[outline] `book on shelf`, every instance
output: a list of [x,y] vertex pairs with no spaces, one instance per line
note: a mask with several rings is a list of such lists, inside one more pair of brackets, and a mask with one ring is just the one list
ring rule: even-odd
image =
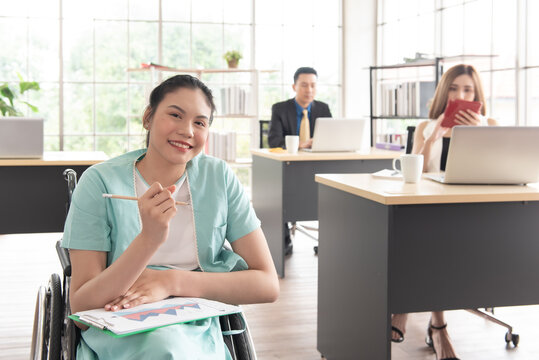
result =
[[378,142],[375,145],[376,148],[388,150],[399,151],[403,150],[406,147],[403,145],[394,143]]
[[173,297],[164,300],[137,306],[129,309],[125,309],[117,311],[107,311],[102,308],[78,312],[69,316],[70,318],[83,324],[97,328],[109,335],[117,338],[153,330],[161,327],[183,323],[242,312],[241,307],[207,299],[197,298]]
[[238,86],[230,86],[232,87],[221,88],[220,95],[220,99],[221,105],[220,109],[222,114],[245,115],[249,114],[250,110],[251,97],[249,92],[243,89]]
[[383,116],[393,116],[428,117],[429,105],[429,100],[433,97],[436,85],[434,81],[416,81],[410,82],[381,84],[379,94],[380,98],[379,113]]
[[236,148],[237,144],[236,139],[236,132],[220,131],[215,131],[211,130],[209,136],[206,148],[206,153],[211,156],[217,157],[226,161],[230,161],[232,162],[236,160]]

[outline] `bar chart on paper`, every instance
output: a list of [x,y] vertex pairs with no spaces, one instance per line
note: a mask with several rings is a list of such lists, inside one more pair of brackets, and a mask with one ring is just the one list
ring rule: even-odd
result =
[[219,316],[242,312],[240,307],[219,302],[200,298],[189,298],[176,297],[148,304],[145,304],[128,309],[117,311],[107,311],[103,309],[97,309],[79,312],[69,317],[84,324],[98,328],[110,335],[116,337],[122,337],[142,332],[169,325],[177,324]]

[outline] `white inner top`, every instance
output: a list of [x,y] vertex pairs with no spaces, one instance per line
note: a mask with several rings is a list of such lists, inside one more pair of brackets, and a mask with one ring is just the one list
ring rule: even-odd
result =
[[[177,209],[177,213],[171,220],[170,225],[169,234],[165,242],[159,248],[150,260],[149,265],[155,265],[184,270],[193,270],[198,268],[195,237],[194,223],[194,219],[191,205],[176,205]],[[176,190],[172,195],[175,200],[185,202],[191,204],[189,186],[185,173],[176,184]],[[137,170],[135,173],[136,185],[136,191],[139,197],[149,189],[149,186]]]

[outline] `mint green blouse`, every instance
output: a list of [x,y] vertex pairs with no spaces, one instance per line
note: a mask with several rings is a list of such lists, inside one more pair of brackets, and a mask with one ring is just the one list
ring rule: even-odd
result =
[[[141,231],[141,222],[136,201],[119,200],[101,197],[103,193],[137,196],[135,189],[135,163],[144,157],[146,149],[142,149],[125,154],[88,168],[82,175],[73,195],[71,206],[66,221],[62,244],[64,248],[101,251],[107,252],[107,266],[114,262]],[[197,258],[201,271],[224,272],[246,270],[248,265],[239,255],[223,247],[225,239],[231,243],[259,228],[260,224],[240,182],[225,162],[201,153],[188,162],[186,169],[190,187],[197,249]],[[113,338],[94,329],[83,331],[77,354],[77,359],[146,359],[150,358],[195,359],[230,359],[221,335],[218,319],[208,319],[191,323],[172,326],[119,339]]]

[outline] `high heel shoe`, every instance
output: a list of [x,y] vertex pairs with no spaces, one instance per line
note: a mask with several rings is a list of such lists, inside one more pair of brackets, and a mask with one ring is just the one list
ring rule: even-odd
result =
[[404,336],[403,331],[398,328],[394,326],[391,326],[392,331],[396,332],[399,336],[399,338],[395,339],[392,337],[391,341],[396,343],[400,343],[404,341]]
[[[438,355],[436,352],[432,338],[433,330],[443,330],[447,327],[447,323],[441,326],[433,326],[430,319],[429,321],[427,332],[427,335],[425,341],[428,346],[433,348],[437,358],[438,359]],[[452,358],[447,358],[439,359],[440,360],[459,360],[461,359],[454,357],[450,357]]]

